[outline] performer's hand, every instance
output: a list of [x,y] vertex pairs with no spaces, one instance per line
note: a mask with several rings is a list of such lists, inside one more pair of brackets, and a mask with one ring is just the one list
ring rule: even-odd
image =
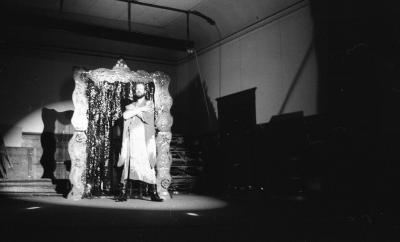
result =
[[123,116],[124,120],[129,119],[132,115],[131,116],[129,111],[125,111],[123,114]]
[[135,108],[134,104],[129,104],[125,106],[126,110],[131,110]]

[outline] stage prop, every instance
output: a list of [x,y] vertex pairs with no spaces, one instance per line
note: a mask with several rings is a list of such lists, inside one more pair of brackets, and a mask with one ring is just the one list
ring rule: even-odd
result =
[[68,149],[71,160],[70,180],[73,187],[68,196],[69,199],[77,200],[89,196],[109,195],[112,184],[113,168],[114,164],[110,156],[111,149],[110,145],[112,130],[117,121],[122,117],[122,111],[125,99],[133,99],[135,82],[142,82],[146,84],[146,88],[154,99],[155,109],[155,119],[157,156],[156,167],[158,195],[164,199],[170,199],[168,189],[171,183],[170,169],[172,161],[172,157],[170,153],[171,131],[173,120],[170,111],[173,101],[168,90],[170,79],[167,75],[161,72],[148,73],[144,71],[132,72],[123,60],[119,60],[112,70],[103,68],[88,71],[81,68],[74,68],[75,89],[72,96],[75,109],[71,122],[75,129],[73,136],[70,141]]

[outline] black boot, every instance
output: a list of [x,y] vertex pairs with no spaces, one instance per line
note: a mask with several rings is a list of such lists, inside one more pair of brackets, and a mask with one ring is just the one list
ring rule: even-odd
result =
[[125,181],[126,182],[119,184],[121,185],[119,190],[120,190],[119,196],[114,200],[117,202],[122,202],[127,201],[127,182]]
[[149,186],[151,190],[150,191],[150,195],[151,201],[153,201],[162,202],[164,200],[160,197],[159,196],[157,192],[157,188],[156,184],[150,184]]
[[133,181],[133,183],[135,190],[134,188],[135,194],[134,192],[133,198],[138,199],[143,199],[143,185],[141,181]]
[[144,184],[141,182],[139,182],[138,191],[138,199],[143,199],[143,188]]

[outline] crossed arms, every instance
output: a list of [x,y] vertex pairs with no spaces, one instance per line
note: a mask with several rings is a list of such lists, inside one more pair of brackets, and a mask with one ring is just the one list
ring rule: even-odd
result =
[[144,112],[148,112],[149,113],[154,112],[154,109],[151,101],[146,101],[146,105],[142,107],[137,107],[133,104],[130,104],[126,106],[126,110],[123,114],[123,117],[125,120],[133,117],[138,115],[140,118]]

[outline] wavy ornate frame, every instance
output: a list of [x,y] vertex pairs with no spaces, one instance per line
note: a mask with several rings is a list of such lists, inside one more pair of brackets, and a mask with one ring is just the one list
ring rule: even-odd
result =
[[171,199],[168,189],[171,183],[170,167],[172,162],[172,157],[170,153],[170,142],[172,137],[171,128],[173,121],[170,111],[173,101],[168,90],[170,79],[167,75],[161,72],[150,73],[143,71],[132,72],[124,63],[123,60],[119,60],[112,70],[103,68],[87,71],[82,68],[74,68],[74,74],[75,88],[72,95],[72,98],[75,109],[71,122],[75,129],[72,137],[69,143],[68,149],[71,160],[71,169],[69,178],[72,185],[72,189],[68,195],[68,198],[74,200],[81,200],[84,194],[85,182],[85,174],[87,155],[86,147],[88,120],[87,114],[88,108],[88,99],[86,95],[86,91],[87,85],[86,81],[88,77],[95,82],[153,82],[155,87],[154,95],[155,109],[156,142],[157,152],[156,175],[157,173],[157,191],[160,197],[167,199]]

